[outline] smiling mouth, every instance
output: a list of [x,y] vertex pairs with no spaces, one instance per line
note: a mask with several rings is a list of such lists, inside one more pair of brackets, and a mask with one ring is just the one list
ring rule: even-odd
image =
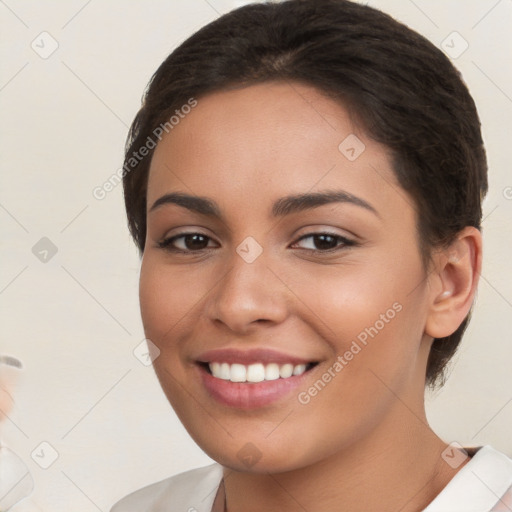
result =
[[302,375],[318,364],[317,362],[313,362],[305,364],[297,364],[287,363],[283,364],[273,363],[255,363],[247,365],[236,363],[231,364],[226,362],[199,362],[200,366],[209,374],[218,379],[235,383],[259,383],[259,382],[280,380]]

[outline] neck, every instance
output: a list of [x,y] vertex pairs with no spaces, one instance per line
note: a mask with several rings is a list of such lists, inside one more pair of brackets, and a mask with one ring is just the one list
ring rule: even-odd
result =
[[254,512],[264,510],[268,512],[316,510],[327,512],[349,511],[354,512],[370,510],[412,512],[422,510],[435,498],[462,466],[453,469],[440,457],[446,445],[428,426],[424,410],[412,411],[402,401],[397,401],[396,406],[399,410],[392,414],[366,437],[338,451],[328,458],[309,466],[284,473],[270,474],[254,474],[225,470],[224,486],[227,512]]

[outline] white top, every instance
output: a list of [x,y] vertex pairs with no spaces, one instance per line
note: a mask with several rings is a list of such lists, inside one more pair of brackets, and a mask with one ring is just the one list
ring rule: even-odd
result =
[[[487,445],[478,449],[471,459],[452,479],[436,498],[422,512],[495,512],[512,510],[512,460],[502,453]],[[223,475],[223,467],[217,463],[182,473],[145,487],[128,495],[116,503],[109,512],[210,512]]]

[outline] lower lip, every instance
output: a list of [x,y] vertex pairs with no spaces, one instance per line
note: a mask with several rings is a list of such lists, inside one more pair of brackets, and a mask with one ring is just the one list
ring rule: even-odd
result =
[[311,370],[307,371],[300,375],[287,378],[281,378],[270,381],[264,381],[256,383],[235,383],[230,381],[217,378],[210,374],[203,366],[199,365],[198,367],[204,385],[209,394],[216,400],[224,405],[241,409],[253,409],[269,405],[285,397],[299,387]]

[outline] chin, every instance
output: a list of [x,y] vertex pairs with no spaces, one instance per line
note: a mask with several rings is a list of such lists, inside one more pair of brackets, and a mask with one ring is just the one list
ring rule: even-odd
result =
[[247,443],[241,448],[227,452],[225,448],[221,449],[214,449],[210,450],[206,447],[199,445],[207,455],[224,467],[237,472],[257,474],[273,474],[284,473],[306,467],[307,463],[292,459],[290,461],[290,454],[288,450],[280,452],[264,448],[261,450],[251,443]]

